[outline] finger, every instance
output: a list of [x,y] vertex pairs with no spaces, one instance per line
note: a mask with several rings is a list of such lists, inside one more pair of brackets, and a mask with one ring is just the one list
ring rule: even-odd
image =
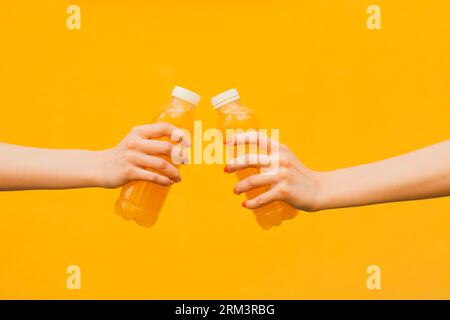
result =
[[129,147],[136,150],[144,153],[150,155],[165,155],[170,157],[174,146],[173,144],[167,141],[159,140],[152,140],[141,138],[137,138],[139,139],[134,140],[129,143]]
[[172,150],[171,155],[170,155],[172,163],[177,164],[175,165],[187,164],[189,163],[189,159],[187,149],[179,145],[175,145]]
[[167,137],[171,138],[172,133],[177,129],[175,126],[166,122],[162,122],[158,123],[146,124],[144,125],[138,126],[134,129],[141,137],[149,139],[163,137]]
[[227,145],[234,145],[253,144],[257,144],[268,151],[270,151],[274,148],[279,147],[279,142],[269,137],[264,133],[260,131],[248,131],[250,132],[238,133],[229,137],[228,136],[226,141]]
[[235,186],[234,191],[236,194],[240,194],[256,188],[268,185],[271,185],[277,182],[277,177],[275,176],[270,175],[266,175],[256,174],[258,175],[253,175],[246,178],[242,180]]
[[224,170],[225,172],[229,173],[251,167],[257,168],[266,167],[270,166],[272,161],[271,156],[262,154],[244,154],[233,159],[229,161]]
[[277,189],[273,188],[266,192],[252,199],[251,199],[244,201],[243,206],[249,209],[256,209],[268,204],[274,201],[281,200],[281,196]]
[[135,167],[133,171],[133,180],[138,180],[145,181],[158,184],[164,186],[168,186],[173,185],[174,181],[165,176],[159,174],[155,172],[153,172],[140,168]]
[[188,130],[184,129],[177,128],[172,132],[171,139],[172,142],[176,142],[187,148],[191,146],[191,138],[190,134]]
[[131,157],[131,161],[136,165],[144,168],[156,170],[160,173],[177,182],[181,181],[179,170],[172,164],[168,161],[160,157],[152,156],[139,153],[134,153]]

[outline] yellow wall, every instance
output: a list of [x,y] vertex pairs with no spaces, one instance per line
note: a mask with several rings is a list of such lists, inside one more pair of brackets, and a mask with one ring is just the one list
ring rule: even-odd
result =
[[[99,149],[113,146],[135,125],[148,122],[168,98],[172,86],[178,84],[203,94],[197,114],[207,128],[215,125],[216,116],[209,103],[210,96],[234,86],[241,91],[243,102],[257,110],[265,127],[281,128],[281,140],[290,146],[305,164],[320,171],[382,159],[446,139],[450,137],[450,3],[446,1],[375,0],[382,10],[382,31],[369,31],[366,26],[366,9],[373,1],[359,0],[255,0],[73,1],[81,7],[82,30],[66,29],[66,8],[72,1],[3,1],[0,6],[0,141],[34,146]],[[450,298],[450,199],[441,199],[303,214],[270,232],[259,228],[250,212],[240,207],[242,199],[231,193],[236,178],[224,174],[221,166],[197,166],[183,168],[183,183],[174,187],[156,226],[151,229],[141,228],[113,214],[113,205],[119,190],[87,190],[0,192],[0,298],[286,298]],[[372,292],[366,288],[366,268],[373,263],[382,268],[382,290]],[[71,264],[81,266],[82,290],[66,289],[66,267]]]

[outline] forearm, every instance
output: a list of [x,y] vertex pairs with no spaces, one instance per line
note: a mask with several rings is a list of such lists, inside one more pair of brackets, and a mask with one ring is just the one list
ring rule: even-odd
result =
[[438,197],[450,195],[450,139],[443,142],[406,154],[381,161],[325,173],[323,175],[324,186],[321,209],[366,205],[387,202],[411,200]]
[[50,189],[74,188],[83,187],[92,187],[99,186],[98,175],[99,172],[100,152],[80,150],[41,149],[5,144],[0,144],[0,190]]

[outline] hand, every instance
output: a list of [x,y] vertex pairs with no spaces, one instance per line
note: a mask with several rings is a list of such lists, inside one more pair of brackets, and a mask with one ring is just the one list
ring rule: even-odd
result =
[[[166,159],[171,159],[172,153],[177,146],[171,143],[170,140],[173,134],[177,134],[186,146],[188,139],[174,126],[167,123],[155,123],[134,127],[127,135],[117,146],[101,152],[101,162],[99,173],[100,186],[108,188],[113,188],[121,186],[133,180],[140,180],[154,183],[165,186],[168,186],[181,181],[179,169]],[[158,139],[167,136],[167,140]]]
[[256,188],[268,185],[270,186],[270,190],[254,198],[244,202],[243,206],[249,209],[256,209],[274,201],[283,201],[296,208],[305,211],[320,211],[323,191],[322,184],[322,174],[309,169],[302,164],[288,147],[271,139],[262,133],[254,132],[237,134],[227,141],[227,145],[254,144],[267,145],[268,154],[248,154],[242,155],[230,161],[225,168],[225,171],[229,173],[251,167],[260,168],[261,172],[260,174],[253,175],[242,180],[235,186],[234,193],[240,194]]

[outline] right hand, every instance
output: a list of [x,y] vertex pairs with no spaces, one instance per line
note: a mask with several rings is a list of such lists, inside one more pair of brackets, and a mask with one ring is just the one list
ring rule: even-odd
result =
[[[178,137],[183,136],[182,140],[183,144],[188,145],[188,139],[182,135],[184,134],[174,126],[168,123],[161,122],[134,127],[118,145],[110,149],[99,151],[100,157],[100,167],[98,171],[98,175],[99,185],[106,188],[114,188],[119,187],[133,180],[138,180],[150,182],[165,186],[168,186],[181,181],[179,169],[166,159],[170,159],[176,145],[170,142],[172,136],[175,130]],[[164,137],[169,138],[163,140]]]

